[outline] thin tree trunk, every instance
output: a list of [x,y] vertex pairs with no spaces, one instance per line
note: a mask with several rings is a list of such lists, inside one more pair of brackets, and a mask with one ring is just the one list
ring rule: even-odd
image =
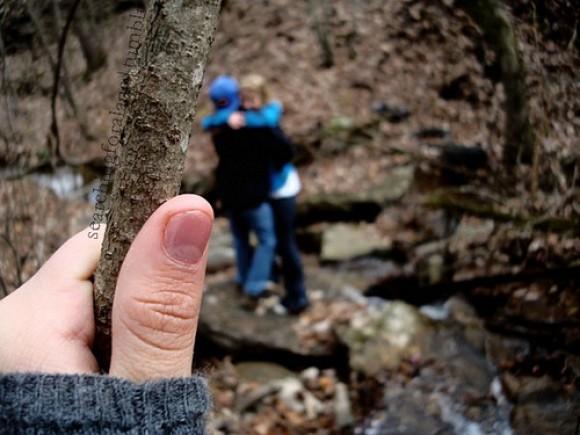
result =
[[8,155],[10,146],[15,136],[15,132],[12,119],[15,109],[11,106],[16,100],[14,97],[14,91],[7,77],[6,60],[6,53],[3,36],[0,32],[0,70],[2,86],[1,87],[4,97],[6,121],[6,131],[1,133],[3,139],[5,143],[6,150],[2,153],[4,156]]
[[[61,148],[60,137],[56,107],[56,100],[60,83],[61,67],[63,71],[63,79],[65,83],[65,88],[69,88],[69,76],[64,57],[64,50],[69,30],[80,1],[81,0],[75,0],[69,11],[66,21],[59,38],[57,49],[57,61],[54,70],[54,80],[51,98],[51,110],[52,120],[50,129],[49,144],[54,140],[52,164],[55,166],[62,161],[66,163],[67,161]],[[74,113],[79,124],[81,132],[86,139],[91,139],[92,135],[89,132],[86,121],[85,112],[71,100]],[[60,14],[56,0],[52,0],[54,24],[55,24],[56,33],[59,34],[61,21]]]
[[75,33],[79,39],[81,50],[86,61],[87,67],[85,75],[89,80],[93,73],[106,65],[107,61],[106,53],[101,43],[101,38],[95,36],[95,32],[99,33],[91,24],[86,8],[82,4],[77,18],[73,23]]
[[501,81],[503,85],[505,94],[505,115],[506,121],[504,135],[504,160],[507,166],[512,166],[519,162],[530,163],[532,159],[536,135],[529,118],[528,96],[525,81],[525,69],[517,45],[517,41],[509,14],[502,2],[498,0],[461,0],[459,4],[466,10],[482,31],[486,40],[495,52],[501,68]]
[[[32,4],[31,0],[25,0],[24,5],[33,25],[37,39],[40,44],[41,50],[45,55],[50,66],[51,71],[54,71],[56,66],[56,62],[51,52],[50,51],[49,44],[46,38],[46,31],[41,21],[40,16],[36,9],[36,5]],[[70,107],[74,114],[76,114],[76,104],[68,80],[64,80],[63,94]]]
[[127,114],[121,136],[122,142],[113,183],[108,221],[101,257],[95,276],[95,307],[96,329],[95,350],[103,370],[108,368],[110,352],[111,307],[118,274],[131,242],[150,215],[161,204],[178,193],[183,167],[184,158],[188,145],[198,97],[209,50],[213,40],[219,12],[220,0],[152,0],[147,11],[145,40],[139,49],[139,65],[129,73]]
[[309,0],[308,4],[309,14],[312,18],[312,26],[320,46],[321,52],[321,66],[324,68],[331,68],[334,64],[334,60],[332,48],[329,36],[330,32],[330,20],[332,12],[332,6],[329,0]]

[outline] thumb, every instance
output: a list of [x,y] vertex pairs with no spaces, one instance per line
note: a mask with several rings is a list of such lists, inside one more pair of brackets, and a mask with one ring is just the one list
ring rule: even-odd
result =
[[152,214],[134,240],[123,263],[117,283],[112,315],[112,349],[110,375],[131,379],[135,381],[143,381],[154,378],[187,376],[191,374],[194,342],[203,289],[207,256],[207,247],[213,220],[213,209],[203,198],[193,195],[182,195],[168,201]]

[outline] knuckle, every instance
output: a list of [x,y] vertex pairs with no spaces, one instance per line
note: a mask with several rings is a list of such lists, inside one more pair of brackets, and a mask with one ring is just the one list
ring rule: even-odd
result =
[[134,298],[132,314],[133,319],[139,325],[149,330],[157,331],[169,334],[181,335],[190,332],[198,312],[198,303],[192,295],[169,290],[164,290],[155,292],[145,296],[138,296]]

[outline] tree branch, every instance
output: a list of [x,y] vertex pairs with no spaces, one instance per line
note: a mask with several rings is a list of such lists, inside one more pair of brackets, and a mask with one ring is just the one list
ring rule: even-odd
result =
[[113,182],[107,227],[100,260],[95,276],[95,313],[96,327],[95,352],[103,370],[108,369],[110,354],[111,309],[118,272],[133,239],[154,210],[161,204],[178,193],[199,91],[202,81],[208,53],[213,40],[221,0],[154,0],[147,12],[144,43],[140,47],[138,67],[132,70],[125,82],[128,87],[127,114],[121,136],[121,145]]
[[[55,161],[65,160],[61,154],[58,122],[56,112],[56,98],[57,98],[60,81],[60,72],[63,62],[64,49],[69,30],[79,3],[80,5],[80,0],[75,0],[69,11],[62,33],[59,40],[57,59],[54,71],[54,80],[51,97],[51,105],[52,121],[50,130],[55,140],[54,157]],[[73,103],[73,110],[77,110]]]

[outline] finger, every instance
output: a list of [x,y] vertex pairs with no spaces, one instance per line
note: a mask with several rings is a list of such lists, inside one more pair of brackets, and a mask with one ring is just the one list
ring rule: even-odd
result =
[[39,271],[37,275],[56,284],[66,282],[73,280],[79,280],[83,281],[89,279],[93,274],[96,268],[100,255],[101,246],[104,235],[105,225],[100,223],[100,228],[94,230],[90,227],[78,233],[62,245],[49,259]]
[[112,316],[112,350],[110,374],[138,381],[162,377],[174,377],[191,375],[193,348],[203,288],[207,255],[207,247],[213,221],[213,212],[210,205],[201,197],[193,195],[183,195],[174,198],[161,206],[147,221],[133,242],[123,263],[117,283]]

